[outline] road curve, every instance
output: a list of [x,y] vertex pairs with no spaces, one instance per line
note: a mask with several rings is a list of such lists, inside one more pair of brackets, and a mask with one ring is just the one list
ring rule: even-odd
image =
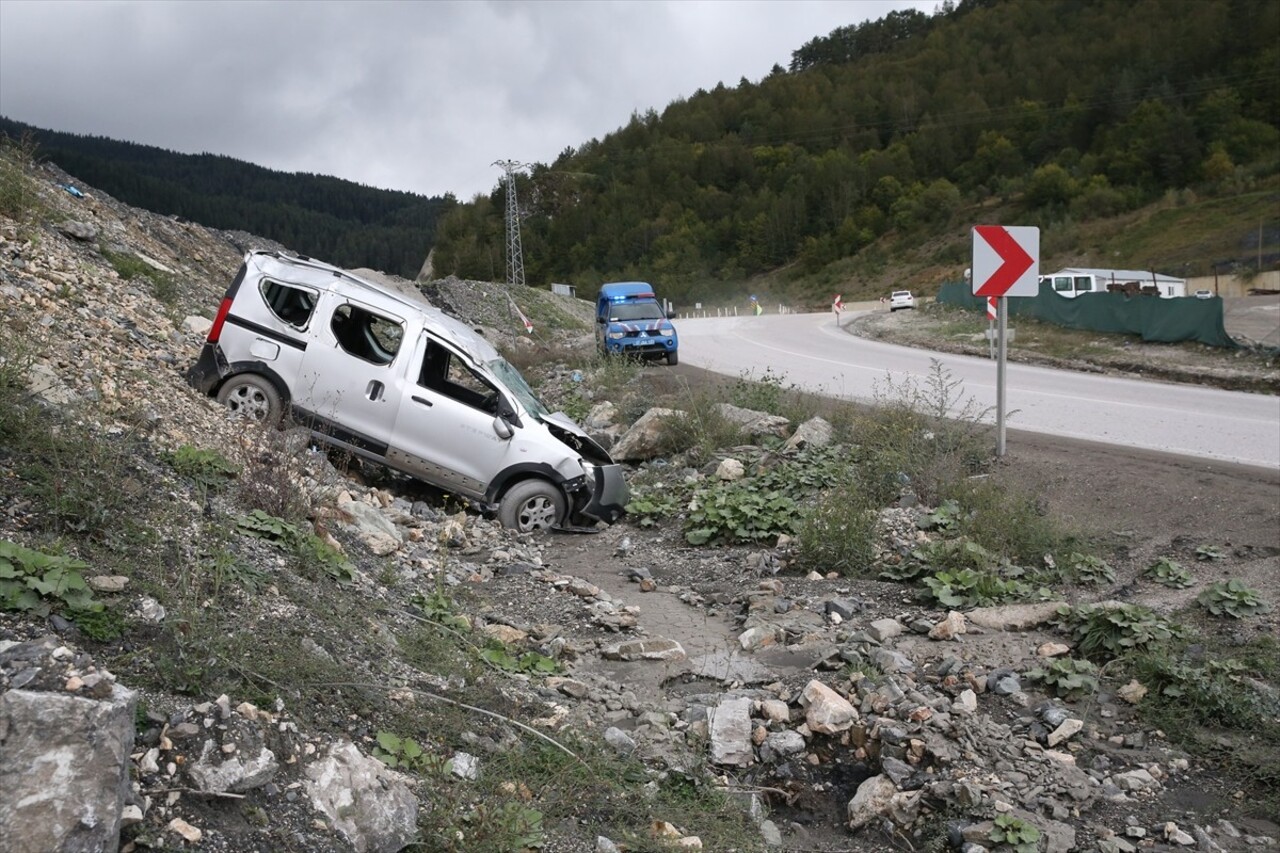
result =
[[[1007,428],[1275,469],[1280,468],[1280,397],[1098,375],[1012,363],[1007,364]],[[837,325],[831,313],[680,319],[680,362],[731,376],[761,375],[767,367],[787,384],[835,398],[872,402],[878,394],[891,396],[910,383],[924,391],[937,363],[952,381],[958,380],[960,400],[953,413],[967,405],[974,411],[989,411],[982,420],[995,423],[996,367],[994,360],[928,351],[859,338]],[[845,313],[842,326],[858,315]]]

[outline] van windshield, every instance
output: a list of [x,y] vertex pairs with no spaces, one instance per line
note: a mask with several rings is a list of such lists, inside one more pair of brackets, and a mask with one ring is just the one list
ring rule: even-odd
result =
[[533,415],[539,418],[549,413],[517,369],[504,359],[500,358],[487,362],[487,366],[518,399],[524,408]]
[[654,320],[663,319],[663,314],[659,305],[654,302],[645,302],[641,303],[622,303],[610,304],[609,313],[611,321],[646,320]]

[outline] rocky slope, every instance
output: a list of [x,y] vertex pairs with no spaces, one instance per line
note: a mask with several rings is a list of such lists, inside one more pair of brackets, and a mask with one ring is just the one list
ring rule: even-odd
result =
[[[0,218],[0,273],[6,365],[22,364],[29,392],[62,422],[140,449],[107,505],[166,522],[144,551],[82,573],[126,629],[105,640],[55,611],[11,607],[0,615],[0,776],[22,782],[0,792],[0,849],[193,849],[227,851],[400,850],[415,840],[437,850],[868,849],[996,846],[997,831],[1029,832],[1043,851],[1274,847],[1280,828],[1248,813],[1212,763],[1194,761],[1133,716],[1143,684],[1112,685],[1075,703],[1046,697],[1026,675],[1067,650],[1051,623],[1055,602],[957,612],[922,605],[899,584],[796,569],[790,546],[692,548],[676,529],[617,525],[594,536],[523,537],[375,471],[345,470],[292,435],[250,433],[182,381],[202,342],[190,315],[209,315],[244,251],[260,241],[130,209],[88,189],[76,197],[60,187],[72,179],[47,166],[33,174],[50,215],[27,224]],[[239,481],[302,503],[320,541],[345,556],[296,561],[273,538],[251,534],[239,493],[214,489],[161,463],[190,447],[213,450],[240,467]],[[507,290],[495,283],[432,282],[428,297],[520,348]],[[569,788],[568,773],[504,777],[531,746],[599,767],[596,751],[634,773],[635,799],[597,779],[610,796]],[[31,512],[14,486],[0,514],[0,540],[49,553],[76,549]],[[880,560],[893,566],[934,535],[911,502],[881,513]],[[478,669],[450,670],[425,645],[423,625],[442,626],[476,646],[495,639],[516,663],[491,654]],[[582,330],[555,337],[542,331],[554,311],[581,318],[582,307],[514,293],[535,322],[537,357],[585,342]],[[672,470],[677,478],[731,479],[771,459],[763,434],[705,467]],[[728,793],[743,821],[679,808],[659,792],[684,788]],[[603,407],[592,420],[640,462],[656,453]],[[1274,532],[1232,550],[1234,565],[1275,566]],[[161,276],[122,277],[110,257],[135,256]],[[463,717],[455,731],[431,730],[425,713],[445,706]],[[555,823],[533,819],[558,797],[581,796],[583,806],[559,804]],[[30,478],[0,453],[0,478],[13,485]],[[412,737],[429,755],[415,760],[388,732]],[[1114,588],[1120,598],[1139,570],[1137,558]],[[799,425],[773,421],[766,427],[790,437]],[[8,551],[9,565],[34,558]]]

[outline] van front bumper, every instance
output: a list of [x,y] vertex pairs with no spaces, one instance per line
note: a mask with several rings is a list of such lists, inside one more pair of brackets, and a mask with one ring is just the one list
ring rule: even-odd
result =
[[615,463],[606,465],[585,465],[589,475],[593,475],[592,494],[586,504],[577,513],[593,521],[601,521],[611,524],[625,515],[625,507],[629,500],[629,489],[626,484],[621,465]]

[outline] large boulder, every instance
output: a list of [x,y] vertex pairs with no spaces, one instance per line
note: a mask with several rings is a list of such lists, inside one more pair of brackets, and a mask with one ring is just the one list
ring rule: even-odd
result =
[[723,698],[716,708],[708,708],[711,759],[714,764],[745,766],[752,764],[755,758],[750,715],[752,700],[747,697]]
[[787,418],[763,412],[742,408],[726,403],[720,403],[716,407],[719,414],[754,439],[765,437],[786,438],[790,430],[790,422]]
[[859,786],[854,796],[847,805],[847,824],[851,830],[857,830],[883,816],[887,816],[898,789],[887,775],[881,774],[864,780]]
[[417,833],[417,801],[403,777],[378,760],[364,755],[349,741],[331,746],[327,754],[306,767],[307,792],[313,806],[327,817],[358,853],[396,853],[415,840]]
[[810,730],[823,734],[835,734],[851,728],[858,719],[858,712],[849,701],[834,690],[817,680],[811,680],[801,693],[800,704],[805,708],[806,722]]
[[122,811],[128,799],[130,758],[134,743],[136,695],[99,670],[77,666],[73,653],[51,639],[11,646],[0,654],[0,664],[6,672],[5,685],[20,681],[33,689],[10,689],[0,695],[0,798],[0,848],[11,853],[47,853],[51,851],[113,851],[118,848]]
[[829,445],[833,439],[833,426],[823,418],[815,416],[799,426],[787,441],[783,448],[783,452],[796,452],[808,448],[821,448]]
[[661,455],[664,430],[668,428],[673,421],[685,417],[685,413],[672,409],[656,407],[648,410],[628,429],[611,449],[611,456],[616,460],[623,462],[636,462],[648,460]]

